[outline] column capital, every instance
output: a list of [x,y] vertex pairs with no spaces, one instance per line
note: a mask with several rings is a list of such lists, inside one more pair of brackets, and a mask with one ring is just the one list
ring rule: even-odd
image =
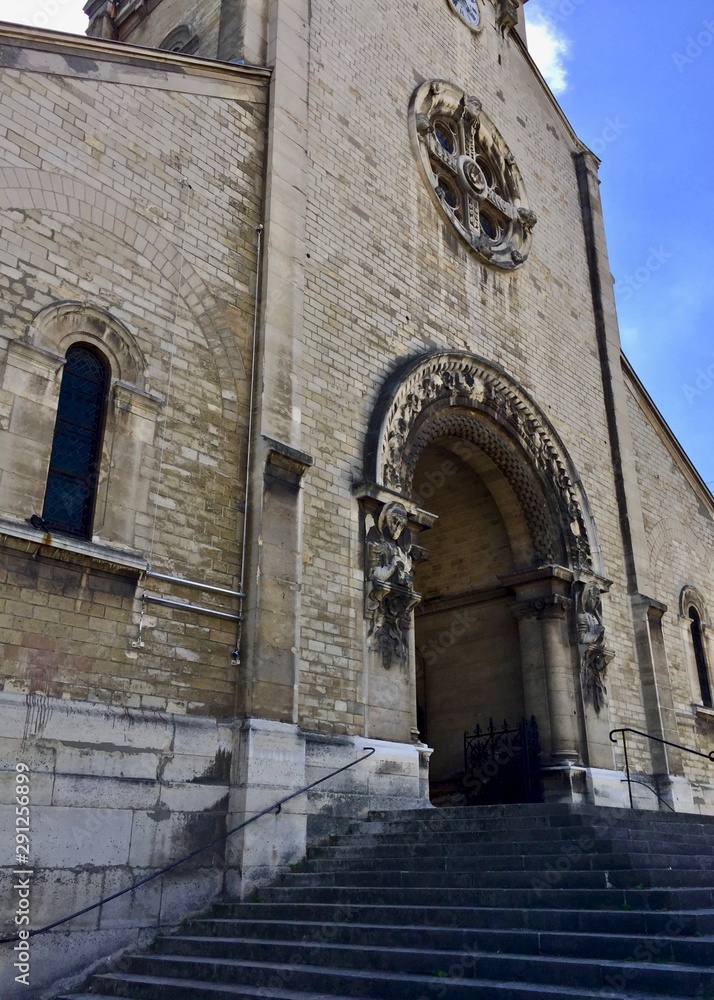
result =
[[512,608],[513,616],[518,620],[532,618],[537,620],[558,619],[564,619],[574,604],[571,599],[557,594],[550,595],[520,602]]

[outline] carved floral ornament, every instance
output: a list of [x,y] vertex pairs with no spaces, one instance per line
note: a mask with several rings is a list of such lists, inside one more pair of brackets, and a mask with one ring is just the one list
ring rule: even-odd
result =
[[413,142],[426,180],[442,213],[482,261],[504,269],[514,269],[524,263],[529,253],[532,231],[537,221],[535,214],[527,206],[522,178],[512,155],[495,127],[483,112],[481,102],[449,82],[437,80],[422,84],[413,95],[410,116]]
[[417,423],[422,423],[427,411],[435,416],[438,412],[475,411],[489,418],[489,424],[500,426],[519,446],[558,507],[570,567],[593,572],[593,558],[579,488],[573,479],[564,450],[524,392],[504,374],[476,356],[454,352],[429,356],[416,364],[400,385],[391,401],[383,422],[376,458],[378,483],[406,497],[410,495],[413,474],[417,459],[411,439]]

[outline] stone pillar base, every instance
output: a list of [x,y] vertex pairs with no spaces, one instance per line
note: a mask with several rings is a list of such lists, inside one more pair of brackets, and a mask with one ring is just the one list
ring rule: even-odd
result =
[[[639,810],[714,815],[714,786],[695,785],[683,777],[667,775],[641,775],[632,773],[632,786],[633,807]],[[624,772],[593,768],[587,768],[584,773],[587,786],[587,801],[596,806],[630,808],[628,786]]]
[[230,800],[229,829],[293,792],[364,756],[371,746],[377,751],[369,758],[283,805],[279,813],[271,812],[231,838],[227,849],[226,894],[231,898],[248,899],[259,886],[269,884],[305,857],[307,847],[348,829],[350,822],[366,819],[371,811],[430,808],[424,760],[429,748],[410,744],[307,732],[294,725],[258,719],[246,719],[236,729],[233,789]]
[[563,763],[544,768],[542,773],[544,790],[544,800],[548,803],[562,803],[583,804],[589,802],[585,768],[577,766],[572,761],[564,761]]

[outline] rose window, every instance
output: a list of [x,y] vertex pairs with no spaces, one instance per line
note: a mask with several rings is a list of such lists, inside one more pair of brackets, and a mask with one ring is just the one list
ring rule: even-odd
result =
[[484,114],[480,102],[448,82],[434,81],[422,85],[414,95],[411,114],[413,135],[423,171],[440,209],[462,237],[483,261],[507,269],[513,269],[526,261],[537,216],[527,207],[522,179],[513,158],[500,135]]

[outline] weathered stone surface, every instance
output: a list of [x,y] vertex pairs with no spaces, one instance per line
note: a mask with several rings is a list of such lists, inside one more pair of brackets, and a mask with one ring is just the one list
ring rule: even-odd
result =
[[[622,752],[607,737],[616,724],[649,730],[709,752],[714,717],[699,686],[685,591],[695,594],[711,669],[713,502],[621,357],[595,163],[536,78],[511,25],[512,4],[482,4],[483,24],[475,34],[440,0],[409,7],[384,0],[205,1],[143,0],[112,10],[89,3],[97,35],[121,38],[122,47],[4,26],[0,123],[0,743],[3,834],[13,836],[13,769],[19,760],[31,767],[37,919],[57,911],[73,871],[81,874],[70,896],[77,905],[187,851],[375,747],[372,758],[285,805],[165,883],[161,915],[156,885],[83,922],[53,969],[44,941],[37,946],[39,983],[75,971],[186,907],[203,905],[222,886],[241,896],[301,859],[307,844],[376,808],[428,807],[428,755],[434,778],[449,779],[460,767],[463,731],[494,716],[538,716],[550,798],[622,805]],[[91,538],[60,535],[26,519],[42,514],[64,358],[77,341],[102,353],[111,372]],[[418,146],[434,125],[423,107],[409,129],[409,103],[421,85],[440,97],[439,113],[492,124],[464,155],[475,163],[487,144],[497,179],[479,201],[517,226],[518,240],[495,263],[481,237],[467,246],[424,184]],[[634,741],[629,761],[675,809],[714,812],[710,763]],[[596,695],[584,658],[614,652]],[[193,55],[151,52],[169,38],[197,39]],[[452,163],[460,184],[480,187],[483,168]],[[658,800],[640,784],[635,803],[651,809]],[[595,613],[582,602],[588,586],[602,595]],[[253,375],[253,439],[247,440]],[[235,595],[245,565],[246,599]],[[257,370],[250,372],[255,321]],[[389,507],[401,520],[385,531]]]

